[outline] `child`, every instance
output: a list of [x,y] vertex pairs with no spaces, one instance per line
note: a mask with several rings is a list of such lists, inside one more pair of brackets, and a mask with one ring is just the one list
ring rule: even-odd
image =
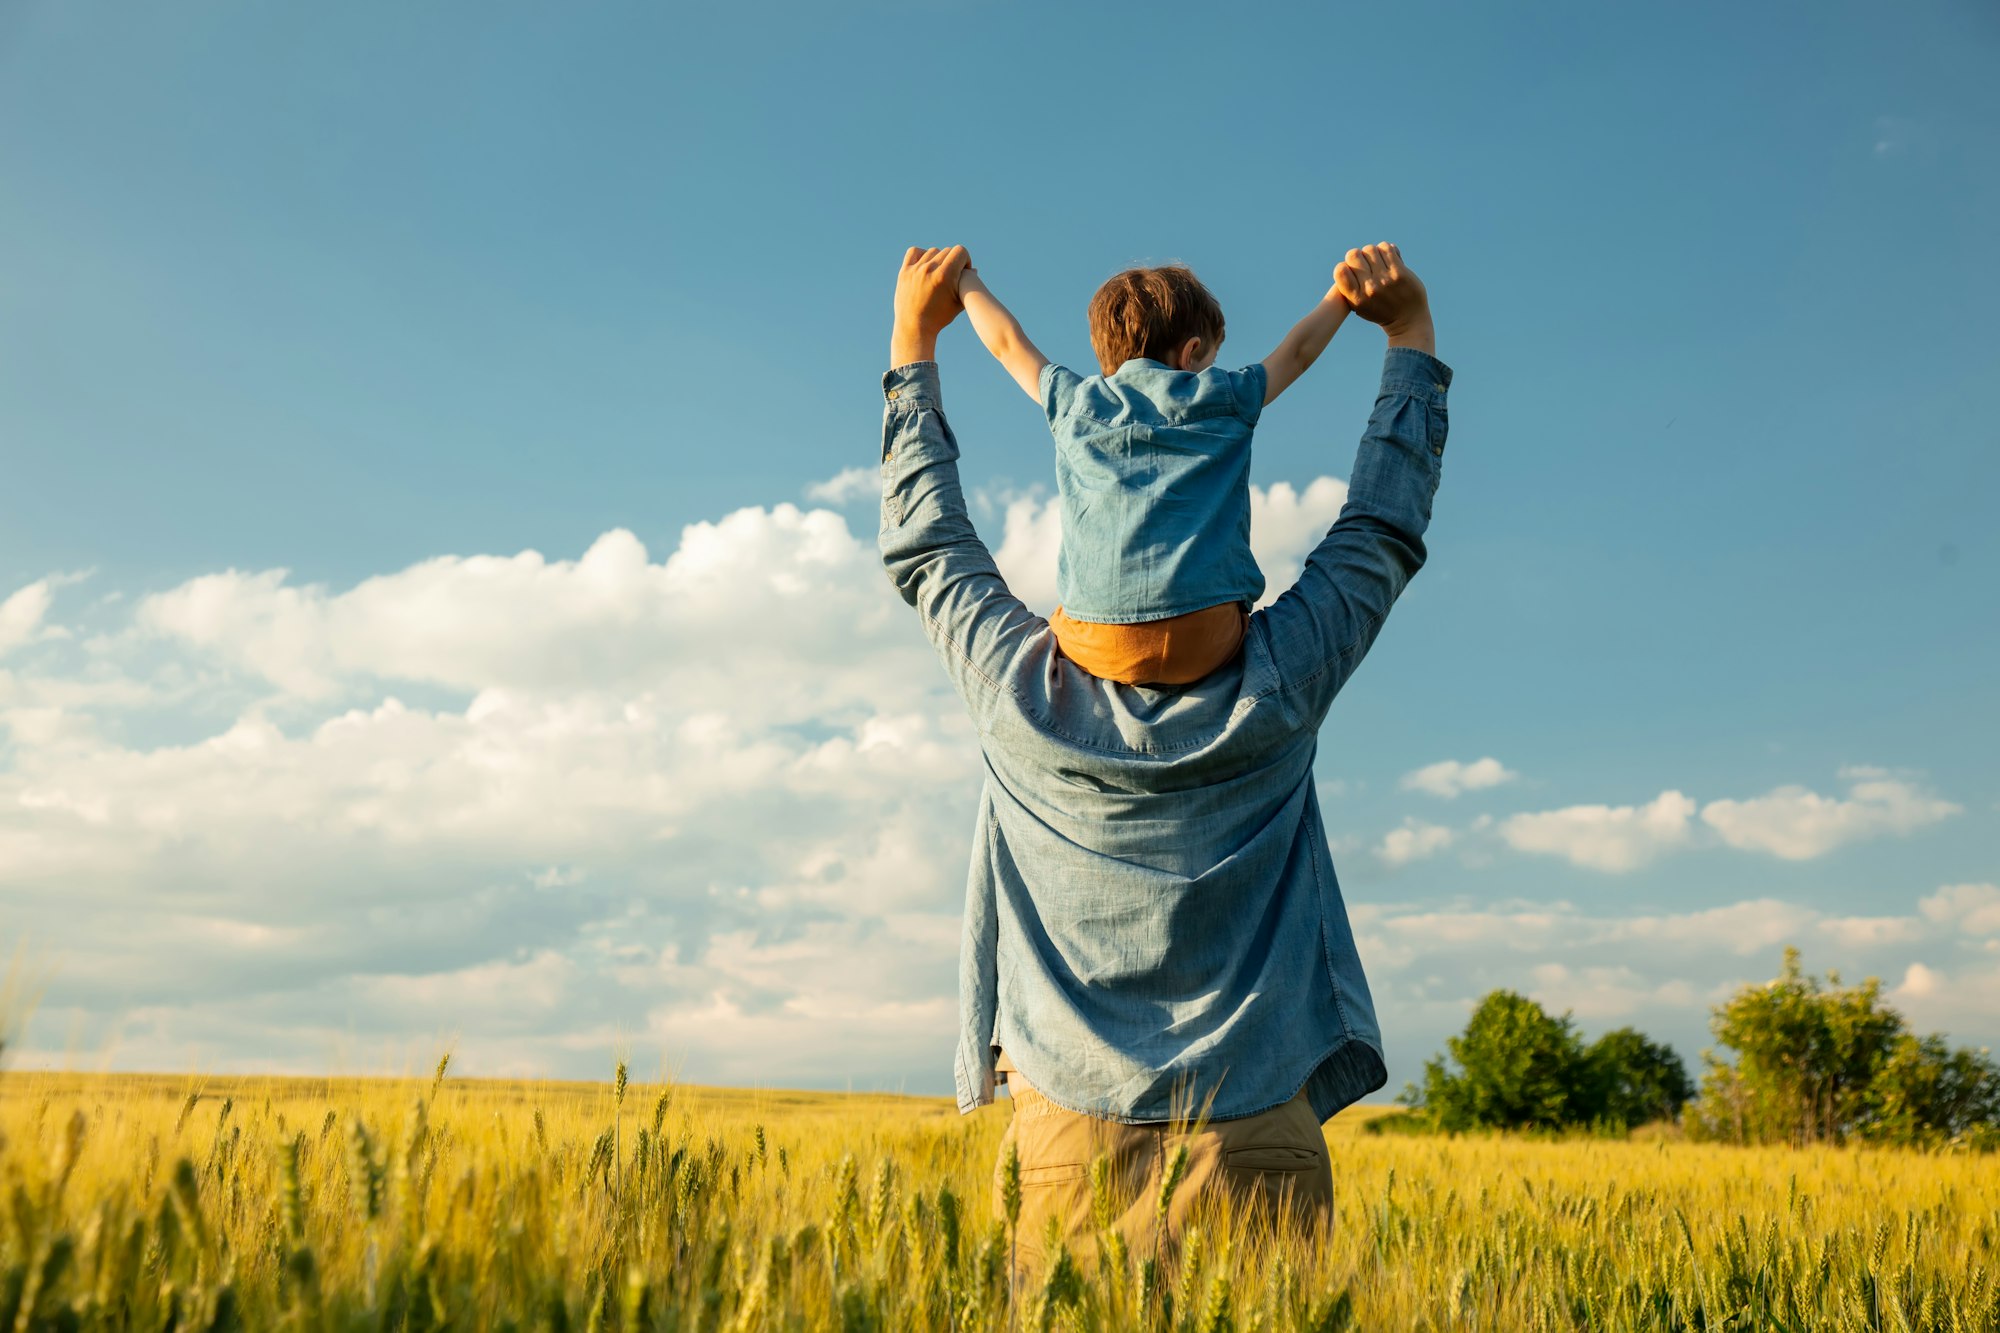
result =
[[1336,283],[1263,362],[1232,371],[1213,367],[1225,332],[1220,305],[1187,266],[1122,271],[1102,285],[1089,304],[1090,338],[1103,374],[1085,378],[1043,356],[969,265],[961,274],[958,292],[979,339],[1025,391],[1042,404],[1054,436],[1063,525],[1058,570],[1059,605],[1050,622],[1064,656],[1100,679],[1147,685],[1180,685],[1199,680],[1235,656],[1265,582],[1250,550],[1248,474],[1251,434],[1262,410],[1315,362],[1352,308]]

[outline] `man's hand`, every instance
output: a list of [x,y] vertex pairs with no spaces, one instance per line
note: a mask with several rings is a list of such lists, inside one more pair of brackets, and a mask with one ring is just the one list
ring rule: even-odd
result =
[[891,368],[915,362],[935,359],[936,337],[964,308],[958,292],[959,272],[969,264],[969,256],[963,245],[946,248],[910,248],[905,255],[898,277],[894,300],[895,325],[892,332]]
[[1344,261],[1335,269],[1335,287],[1358,315],[1385,328],[1390,346],[1410,346],[1435,356],[1435,336],[1426,289],[1420,279],[1406,267],[1397,247],[1386,242],[1348,251]]

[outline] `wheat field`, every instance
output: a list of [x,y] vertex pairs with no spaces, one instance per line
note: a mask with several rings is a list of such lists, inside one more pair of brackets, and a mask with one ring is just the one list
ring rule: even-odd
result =
[[1987,1330],[2000,1328],[2000,1166],[1993,1157],[1844,1149],[1740,1149],[1657,1138],[1634,1141],[1405,1138],[1360,1132],[1368,1107],[1331,1122],[1339,1213],[1332,1239],[1313,1249],[1211,1211],[1157,1252],[1141,1255],[1106,1237],[1010,1284],[1006,1222],[994,1214],[994,1153],[1009,1112],[1005,1102],[963,1118],[943,1099],[644,1085],[401,1079],[209,1078],[12,1072],[0,1076],[0,1329],[450,1328],[751,1330],[764,1329],[1722,1329]]

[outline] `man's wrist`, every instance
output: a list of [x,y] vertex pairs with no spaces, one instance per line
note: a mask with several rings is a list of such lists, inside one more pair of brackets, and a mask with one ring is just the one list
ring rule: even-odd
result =
[[935,361],[936,355],[937,333],[898,327],[892,331],[890,369],[920,361]]
[[1399,322],[1395,325],[1385,327],[1389,347],[1406,347],[1421,351],[1434,357],[1436,353],[1434,324],[1428,309],[1421,317]]

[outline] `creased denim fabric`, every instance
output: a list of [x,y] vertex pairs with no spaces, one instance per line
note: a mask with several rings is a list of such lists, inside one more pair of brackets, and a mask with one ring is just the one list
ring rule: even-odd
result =
[[1233,601],[1254,605],[1266,586],[1250,549],[1248,486],[1252,433],[1263,406],[1267,378],[1261,363],[1239,370],[1181,371],[1145,357],[1127,361],[1110,376],[1084,376],[1052,362],[1042,368],[1040,395],[1055,443],[1056,476],[1064,523],[1058,568],[1058,595],[1066,613],[1080,620],[1122,624],[1165,618]]
[[1047,623],[1011,594],[967,516],[935,362],[909,363],[884,375],[881,553],[893,583],[915,609],[977,727],[984,763],[962,939],[956,1090],[961,1111],[992,1100],[997,1046],[1052,1103],[1125,1123],[1168,1119],[1191,1098],[1218,1119],[1250,1115],[1284,1103],[1303,1088],[1322,1120],[1386,1081],[1376,1018],[1328,850],[1312,775],[1319,724],[1425,555],[1423,540],[1445,448],[1448,367],[1420,351],[1389,349],[1377,399],[1350,475],[1347,503],[1290,590],[1251,616],[1243,654],[1199,683],[1174,689],[1129,686],[1091,678],[1059,654]]

